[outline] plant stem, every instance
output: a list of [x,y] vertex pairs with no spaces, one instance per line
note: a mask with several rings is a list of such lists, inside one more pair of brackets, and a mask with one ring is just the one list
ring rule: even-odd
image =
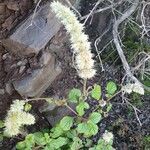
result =
[[83,84],[83,95],[85,101],[87,97],[86,84],[87,86],[87,79],[84,79]]
[[[113,98],[122,92],[122,90],[119,91],[113,95],[113,96],[106,100],[106,102],[108,102]],[[101,104],[97,105],[97,106],[94,110],[93,112],[98,110],[96,109],[99,109],[100,105]]]
[[70,110],[76,115],[78,116],[77,112],[75,111],[66,103],[65,106]]
[[28,99],[27,97],[26,102],[41,100],[45,100],[45,102],[47,98],[38,98]]
[[113,96],[108,99],[107,98],[107,102],[108,102],[113,98],[122,92],[122,90],[119,91],[113,95]]

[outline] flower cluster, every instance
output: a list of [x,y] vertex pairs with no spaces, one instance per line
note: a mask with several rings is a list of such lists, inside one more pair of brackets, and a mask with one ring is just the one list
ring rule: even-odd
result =
[[129,83],[127,84],[122,87],[122,91],[123,91],[129,94],[133,92],[135,92],[139,94],[144,95],[144,89],[141,84],[137,83]]
[[103,135],[103,140],[107,143],[111,143],[109,142],[113,141],[113,134],[111,132],[105,131],[105,133]]
[[91,52],[91,46],[89,41],[88,40],[88,36],[83,32],[84,28],[83,24],[80,23],[77,19],[76,15],[67,7],[63,5],[59,2],[55,2],[55,1],[51,3],[51,7],[54,13],[55,11],[56,15],[61,21],[65,27],[67,31],[70,35],[70,38],[72,49],[74,49],[74,52],[76,56],[75,60],[78,71],[79,76],[84,79],[88,79],[93,77],[94,76],[96,72],[94,68],[94,61],[92,58],[93,56]]
[[20,132],[21,127],[24,125],[31,125],[35,123],[35,119],[34,116],[29,113],[25,112],[26,111],[23,111],[25,103],[24,101],[15,100],[11,106],[10,105],[10,109],[7,114],[7,117],[6,117],[4,125],[5,125],[5,134],[11,137],[19,134]]

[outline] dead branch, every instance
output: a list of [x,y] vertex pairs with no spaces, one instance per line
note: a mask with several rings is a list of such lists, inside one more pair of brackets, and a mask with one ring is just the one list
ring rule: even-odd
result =
[[[106,11],[113,8],[114,7],[116,7],[120,5],[124,0],[122,0],[117,3],[113,3],[109,6],[102,8],[100,8],[96,10],[97,6],[98,6],[97,3],[98,3],[99,5],[99,0],[96,4],[90,12],[90,13],[80,18],[80,20],[85,20],[83,19],[89,20],[86,18],[90,18],[88,17],[92,16],[97,13],[102,13],[100,12]],[[103,1],[100,0],[100,1],[101,2]]]
[[142,126],[141,120],[140,119],[138,115],[138,111],[140,113],[142,112],[132,104],[129,102],[128,97],[127,99],[124,95],[124,93],[122,93],[122,97],[124,102],[133,108],[133,109],[135,113],[136,118],[139,123],[140,126]]
[[142,24],[141,28],[143,29],[142,33],[142,37],[140,38],[143,38],[146,34],[149,38],[150,36],[149,34],[150,30],[150,26],[147,26],[146,22],[146,18],[144,13],[147,6],[150,5],[150,2],[146,2],[144,1],[142,2],[143,6],[141,13],[141,20]]
[[122,48],[120,44],[118,32],[119,25],[123,22],[129,17],[133,14],[138,6],[139,2],[139,0],[134,0],[134,4],[133,2],[132,5],[117,21],[115,17],[115,21],[113,27],[113,35],[114,43],[116,47],[117,51],[122,62],[124,68],[128,77],[129,77],[134,81],[140,83],[136,77],[135,78],[131,71],[130,67],[127,61]]

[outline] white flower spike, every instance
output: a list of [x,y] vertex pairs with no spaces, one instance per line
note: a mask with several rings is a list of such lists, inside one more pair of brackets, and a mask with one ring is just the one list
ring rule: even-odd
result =
[[136,82],[137,83],[129,83],[125,85],[122,87],[122,91],[127,93],[130,94],[133,92],[137,93],[141,95],[144,95],[144,89],[141,84],[140,84]]
[[94,68],[94,61],[92,58],[93,56],[91,52],[91,46],[89,41],[88,40],[88,36],[83,32],[84,26],[84,25],[80,23],[77,19],[76,15],[67,7],[58,2],[55,1],[51,3],[51,7],[53,11],[56,15],[61,21],[65,27],[68,33],[70,34],[70,38],[71,46],[74,50],[75,56],[76,54],[76,59],[75,59],[78,71],[79,76],[84,79],[89,79],[95,76],[96,71]]
[[21,131],[20,131],[22,126],[25,125],[31,125],[35,123],[35,119],[33,115],[24,111],[23,112],[25,102],[23,101],[15,100],[11,106],[10,105],[10,110],[8,111],[7,116],[4,123],[5,127],[4,133],[8,136],[10,136],[10,137],[18,135]]

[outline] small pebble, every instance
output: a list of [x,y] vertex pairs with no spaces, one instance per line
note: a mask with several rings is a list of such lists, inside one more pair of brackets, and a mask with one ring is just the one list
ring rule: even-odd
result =
[[13,89],[12,84],[8,83],[6,83],[5,88],[6,92],[10,95],[12,95]]

